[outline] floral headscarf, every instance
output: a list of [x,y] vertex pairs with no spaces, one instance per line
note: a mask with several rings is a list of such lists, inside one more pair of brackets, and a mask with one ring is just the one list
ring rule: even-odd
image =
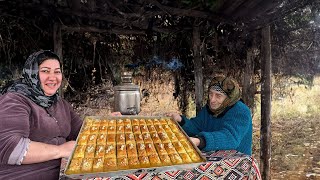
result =
[[[234,79],[227,77],[223,75],[218,75],[220,76],[215,76],[211,81],[208,88],[208,93],[210,90],[210,89],[214,87],[215,89],[217,88],[223,90],[224,94],[228,95],[227,96],[227,98],[223,101],[221,105],[218,109],[214,110],[209,107],[212,112],[216,117],[222,113],[229,107],[230,107],[240,100],[241,92],[240,94],[240,89],[238,83]],[[208,105],[209,103],[209,97],[208,99]]]
[[57,93],[52,96],[46,96],[43,91],[41,87],[39,76],[39,65],[44,61],[48,59],[55,59],[59,61],[60,61],[59,57],[54,53],[48,50],[41,50],[30,55],[26,61],[23,70],[22,74],[22,78],[16,81],[6,89],[2,91],[3,94],[7,92],[16,92],[24,95],[40,106],[46,108],[50,107],[53,104],[57,101],[58,95]]

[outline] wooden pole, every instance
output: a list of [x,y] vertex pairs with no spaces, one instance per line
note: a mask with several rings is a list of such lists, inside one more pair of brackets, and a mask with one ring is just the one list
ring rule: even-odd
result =
[[271,79],[271,39],[270,26],[268,25],[262,29],[262,40],[261,49],[262,53],[261,68],[262,81],[261,88],[261,114],[260,149],[260,161],[261,159],[260,165],[261,175],[263,180],[270,180],[271,178],[270,170],[271,154],[271,130],[270,126],[271,122],[271,88],[272,84]]
[[[61,25],[58,23],[54,23],[53,30],[53,39],[54,47],[54,51],[60,58],[61,66],[63,72],[63,61],[62,46],[62,42],[61,29]],[[63,93],[62,88],[64,85],[63,83],[60,89],[59,88],[59,93],[61,97],[63,97]]]
[[247,105],[252,109],[253,103],[252,103],[254,98],[252,92],[252,85],[250,84],[255,83],[251,81],[253,81],[254,71],[254,48],[249,48],[247,51],[247,56],[246,60],[245,69],[243,77],[243,83],[242,94],[242,98]]
[[195,94],[196,108],[196,112],[199,113],[202,107],[203,95],[203,77],[202,64],[202,60],[200,54],[200,42],[201,44],[200,37],[200,33],[199,26],[193,26],[193,52],[194,58],[193,56],[194,67],[195,85]]

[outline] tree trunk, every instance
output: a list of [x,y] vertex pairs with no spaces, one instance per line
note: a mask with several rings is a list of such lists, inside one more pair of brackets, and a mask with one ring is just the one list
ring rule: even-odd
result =
[[195,94],[196,110],[197,114],[199,113],[202,107],[203,95],[203,77],[202,64],[202,60],[200,54],[200,33],[199,26],[193,26],[193,43],[194,67],[195,85]]
[[[61,29],[61,25],[59,23],[55,23],[53,27],[53,36],[54,48],[54,52],[59,56],[62,70],[63,73],[63,63],[62,46],[62,42]],[[63,97],[63,93],[62,88],[64,85],[63,83],[59,89],[59,93],[61,97]]]
[[261,45],[262,49],[261,76],[262,74],[261,95],[261,121],[260,142],[260,158],[261,162],[260,163],[261,175],[263,180],[271,180],[270,172],[271,150],[271,131],[270,127],[271,117],[271,85],[272,87],[271,80],[271,39],[270,26],[268,25],[262,29],[262,43]]

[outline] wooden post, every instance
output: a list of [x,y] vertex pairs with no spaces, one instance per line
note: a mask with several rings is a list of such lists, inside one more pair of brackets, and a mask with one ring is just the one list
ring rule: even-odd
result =
[[268,25],[262,29],[262,40],[261,49],[262,53],[261,68],[262,81],[261,88],[261,120],[260,143],[260,165],[261,175],[263,180],[270,180],[271,178],[270,170],[271,154],[271,130],[270,126],[271,122],[271,88],[272,84],[271,79],[271,39],[270,26]]
[[[54,47],[54,51],[60,58],[61,66],[63,72],[63,61],[62,46],[62,42],[61,29],[61,25],[58,23],[54,23],[53,30],[53,39]],[[62,88],[64,85],[65,84],[62,84],[60,90],[59,88],[59,93],[61,97],[63,97],[63,93]]]
[[203,95],[203,77],[202,64],[202,60],[200,54],[200,42],[201,44],[200,37],[199,26],[193,26],[193,59],[194,67],[195,85],[195,94],[196,108],[196,112],[199,113],[202,107]]
[[57,53],[61,60],[63,59],[62,56],[62,42],[61,29],[61,25],[59,23],[55,23],[53,27],[53,36],[54,48],[54,52]]
[[252,109],[253,104],[254,94],[252,94],[252,84],[254,73],[254,62],[253,64],[254,58],[254,48],[249,48],[247,51],[247,56],[245,65],[245,69],[243,77],[243,83],[242,94],[242,98],[247,105]]

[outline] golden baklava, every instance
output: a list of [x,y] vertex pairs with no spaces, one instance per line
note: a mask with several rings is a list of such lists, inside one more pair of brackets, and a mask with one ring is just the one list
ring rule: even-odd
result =
[[146,125],[146,123],[145,119],[139,119],[139,125]]
[[124,126],[129,125],[131,125],[131,120],[129,119],[125,119],[124,122]]
[[148,133],[144,133],[146,134],[142,134],[144,143],[152,143],[153,142],[150,134]]
[[134,134],[141,134],[140,130],[140,126],[138,125],[133,125],[132,128]]
[[84,145],[77,145],[74,151],[74,153],[73,157],[76,158],[83,158],[85,153],[86,146]]
[[180,157],[178,153],[173,153],[175,154],[169,154],[169,156],[171,160],[172,163],[175,164],[182,164],[183,162],[182,158]]
[[158,155],[157,154],[153,154],[148,156],[149,157],[149,161],[151,166],[161,166],[162,164],[160,159]]
[[88,140],[88,138],[90,134],[80,134],[78,138],[78,143],[76,144],[81,145],[86,145]]
[[154,143],[145,143],[145,148],[148,156],[157,154],[157,152],[153,144]]
[[108,126],[108,122],[111,120],[106,119],[102,119],[104,120],[101,120],[100,126]]
[[152,139],[153,143],[161,143],[161,140],[158,134],[155,132],[156,133],[151,133],[150,135]]
[[192,161],[188,154],[186,153],[179,153],[179,154],[182,159],[184,163],[192,163]]
[[124,126],[123,125],[119,125],[119,127],[117,124],[117,134],[124,134]]
[[117,117],[119,119],[110,119],[106,118],[100,119],[94,118],[90,118],[85,121],[77,139],[77,143],[68,167],[65,173],[74,174],[115,171],[120,170],[145,168],[185,164],[203,161],[201,157],[187,137],[176,123],[171,118],[150,118],[146,119],[142,118],[133,118],[135,119],[125,118],[122,119]]
[[158,119],[153,119],[153,124],[156,125],[160,125],[160,123]]
[[135,139],[136,143],[144,143],[143,136],[142,134],[135,134],[134,137],[135,135]]
[[116,125],[119,126],[123,126],[124,125],[124,121],[122,119],[118,119],[116,122]]
[[91,126],[87,125],[86,125],[82,128],[81,133],[82,134],[90,134],[90,132]]
[[116,145],[117,147],[117,151],[116,152],[117,158],[126,158],[127,156],[126,145],[124,144],[118,144]]
[[147,126],[148,125],[140,125],[140,130],[142,134],[147,133],[149,132]]
[[132,133],[132,129],[131,124],[128,124],[124,126],[124,132],[127,133]]
[[81,168],[81,172],[87,173],[92,172],[93,158],[83,158]]
[[106,143],[108,145],[115,145],[116,143],[116,134],[107,134]]
[[103,165],[104,171],[110,171],[117,170],[117,161],[115,157],[113,158],[105,158],[104,161]]
[[99,145],[106,145],[107,139],[107,134],[99,134],[97,135],[96,144]]
[[139,156],[147,156],[146,148],[144,143],[137,143],[136,148],[137,146],[137,151]]
[[148,129],[149,132],[152,133],[157,132],[157,131],[154,125],[147,125]]
[[84,157],[93,158],[95,154],[95,147],[97,146],[93,145],[87,145],[85,150],[85,154]]
[[125,134],[117,134],[116,137],[116,143],[119,144],[125,144]]
[[148,156],[140,156],[138,157],[140,165],[142,168],[146,168],[150,167],[150,164]]
[[105,151],[105,145],[97,145],[95,151],[95,157],[98,158],[100,157],[104,157]]
[[139,160],[137,156],[133,157],[128,157],[128,163],[130,168],[132,169],[136,169],[140,168],[140,164]]
[[92,122],[92,126],[100,126],[101,122],[101,120],[93,120]]
[[147,118],[146,123],[148,126],[153,125],[153,120],[152,119],[148,119]]
[[100,158],[94,158],[92,167],[92,171],[95,172],[103,172],[103,168],[104,158],[102,157],[98,157]]
[[114,145],[106,145],[105,149],[105,153],[104,157],[107,158],[116,158],[116,146]]
[[118,157],[117,160],[117,167],[120,171],[121,170],[129,169],[128,158],[126,157]]
[[81,173],[81,167],[83,158],[74,158],[76,157],[72,158],[69,166],[66,172],[66,173],[71,174],[77,174]]
[[107,127],[107,125],[103,125],[99,127],[99,134],[107,134],[108,125]]
[[126,144],[133,143],[135,143],[135,138],[133,133],[129,133],[125,134],[125,140]]
[[164,143],[164,146],[168,154],[176,154],[177,152],[175,148],[171,142],[167,143]]
[[159,155],[160,159],[162,164],[166,166],[171,165],[172,165],[171,159],[170,159],[169,155],[165,154],[161,155]]
[[109,120],[108,125],[109,126],[116,126],[117,123],[116,120],[112,119],[113,120]]
[[115,134],[116,132],[116,126],[108,126],[108,128],[107,133],[110,134]]
[[167,155],[168,154],[165,147],[163,143],[155,143],[155,147],[157,151],[158,155]]
[[173,145],[178,153],[186,153],[186,152],[182,144],[180,144],[182,143],[178,141],[176,142],[172,142]]
[[91,126],[90,130],[90,134],[97,134],[99,131],[99,126]]
[[126,145],[127,155],[129,157],[137,157],[138,156],[137,151],[136,144],[132,143],[130,143]]
[[132,126],[139,125],[139,120],[137,119],[133,119],[131,122],[131,124]]
[[96,144],[97,134],[90,134],[88,137],[87,144],[90,145],[95,145]]
[[166,125],[167,123],[166,119],[161,118],[159,121],[161,125]]

